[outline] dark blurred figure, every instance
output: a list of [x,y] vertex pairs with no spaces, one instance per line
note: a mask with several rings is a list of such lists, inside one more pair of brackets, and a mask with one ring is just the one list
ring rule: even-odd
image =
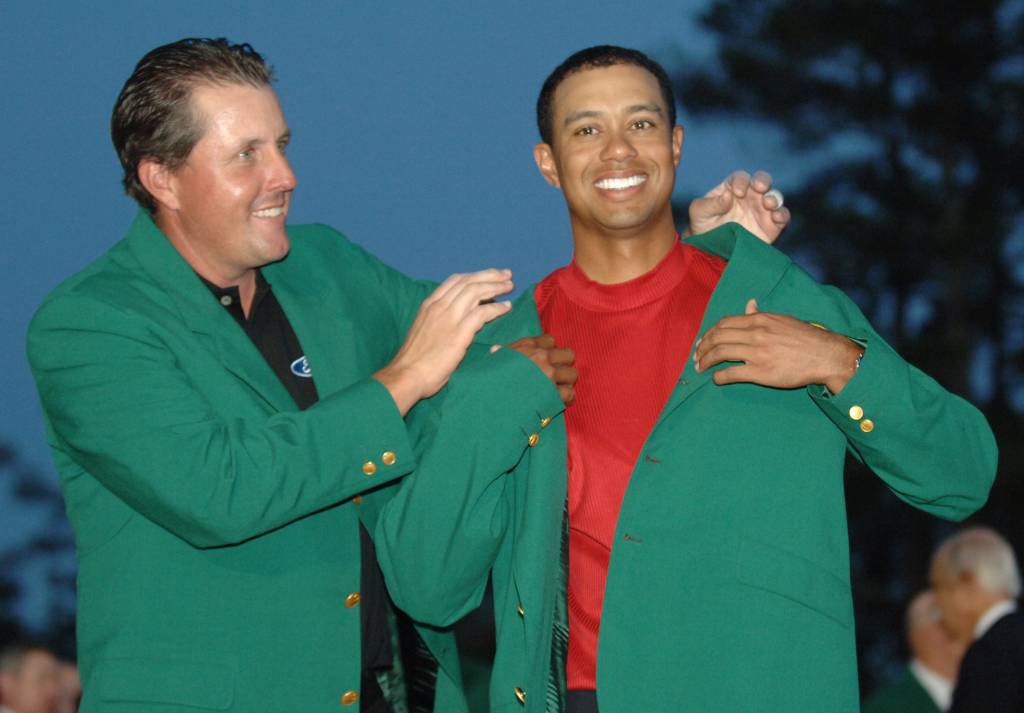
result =
[[911,660],[902,676],[896,681],[883,688],[865,702],[862,709],[863,713],[940,713],[950,708],[953,689],[967,640],[956,637],[942,625],[942,615],[933,592],[928,589],[913,598],[907,609],[905,626]]
[[0,713],[57,713],[59,663],[55,656],[45,647],[30,644],[16,643],[4,647],[0,652]]
[[1024,710],[1024,615],[1018,612],[1016,600],[1021,594],[1021,578],[1013,550],[1004,538],[988,528],[972,528],[957,533],[942,544],[933,557],[930,576],[944,624],[952,634],[972,642],[963,659],[951,709],[952,713],[1019,713]]

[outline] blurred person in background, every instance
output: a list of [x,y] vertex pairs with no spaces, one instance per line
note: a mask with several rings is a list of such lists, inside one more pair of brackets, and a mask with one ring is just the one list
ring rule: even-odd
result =
[[1021,590],[1021,577],[1013,549],[1003,537],[991,529],[979,527],[962,530],[942,543],[933,557],[930,576],[944,624],[952,635],[971,642],[962,662],[951,709],[953,713],[1019,713],[1024,710],[1024,616],[1016,609]]
[[58,674],[58,698],[55,713],[77,713],[82,693],[80,675],[76,663],[60,662]]
[[932,591],[927,590],[914,597],[907,609],[905,627],[908,646],[911,654],[911,660],[900,678],[877,692],[865,702],[862,713],[938,713],[949,710],[957,674],[966,646],[966,640],[955,636],[943,626],[941,613]]
[[46,647],[33,644],[21,643],[13,643],[0,650],[0,713],[57,713],[59,661]]

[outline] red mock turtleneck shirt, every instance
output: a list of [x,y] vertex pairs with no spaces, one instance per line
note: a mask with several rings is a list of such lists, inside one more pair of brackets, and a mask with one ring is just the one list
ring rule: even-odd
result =
[[565,412],[568,443],[569,581],[569,642],[566,683],[569,689],[595,690],[599,626],[610,553],[620,506],[641,449],[681,374],[712,293],[726,265],[725,261],[678,242],[664,259],[648,273],[624,283],[607,285],[591,281],[574,261],[549,275],[535,288],[535,299],[544,331],[575,351],[578,376],[575,401]]

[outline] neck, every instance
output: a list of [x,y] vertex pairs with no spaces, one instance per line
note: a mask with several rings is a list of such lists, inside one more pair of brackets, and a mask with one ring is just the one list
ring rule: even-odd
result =
[[971,624],[971,633],[972,639],[977,628],[992,608],[1001,603],[1012,603],[1013,600],[1004,595],[987,592],[979,594],[973,611],[974,615]]
[[958,672],[960,656],[953,655],[951,651],[943,651],[938,653],[926,652],[921,652],[924,654],[914,656],[918,662],[934,673],[951,682],[956,680]]
[[238,287],[239,297],[244,316],[248,317],[254,296],[256,284],[256,271],[252,268],[239,269],[221,265],[201,251],[197,250],[193,242],[189,239],[186,231],[175,221],[166,217],[161,209],[154,217],[154,221],[173,246],[192,269],[206,280],[221,288]]
[[674,225],[670,222],[668,226],[634,235],[622,236],[592,233],[573,228],[574,260],[588,278],[602,284],[615,284],[629,281],[649,272],[662,261],[678,240]]

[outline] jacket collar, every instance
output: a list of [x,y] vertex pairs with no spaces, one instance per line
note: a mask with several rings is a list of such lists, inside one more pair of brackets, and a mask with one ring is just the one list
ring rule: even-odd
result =
[[[736,223],[729,223],[711,231],[688,238],[685,242],[706,252],[719,256],[727,261],[727,266],[714,291],[704,314],[698,333],[698,338],[724,317],[743,314],[748,300],[754,298],[762,309],[768,297],[792,262],[787,256],[763,242]],[[691,395],[710,382],[713,372],[731,364],[725,363],[700,373],[696,372],[692,357],[696,346],[696,341],[687,358],[679,380],[659,419],[659,423],[670,413]]]
[[183,323],[210,345],[224,367],[247,384],[255,392],[277,410],[293,410],[297,407],[283,385],[246,334],[213,296],[194,271],[144,210],[140,210],[129,229],[126,239],[127,248],[141,266],[148,279],[170,297]]

